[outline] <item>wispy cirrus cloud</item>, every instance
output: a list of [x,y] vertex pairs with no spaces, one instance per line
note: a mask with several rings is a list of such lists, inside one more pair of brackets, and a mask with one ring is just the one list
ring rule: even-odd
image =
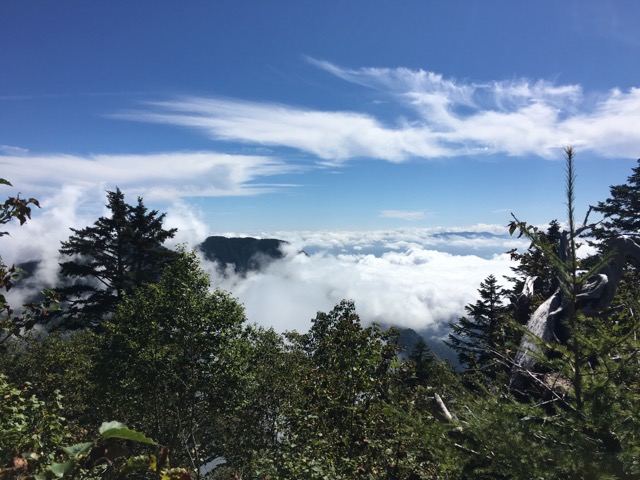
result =
[[446,145],[453,147],[464,145],[491,153],[503,153],[516,156],[529,155],[552,156],[559,147],[570,144],[609,157],[637,155],[640,144],[635,125],[640,121],[640,88],[632,88],[625,92],[615,88],[605,93],[592,91],[587,96],[580,85],[559,85],[543,79],[533,80],[524,78],[480,83],[445,79],[442,75],[422,70],[379,68],[346,69],[325,61],[310,59],[311,63],[344,80],[379,90],[415,111],[426,125],[440,134],[439,139]]
[[316,111],[280,104],[229,99],[194,97],[186,97],[173,101],[148,102],[149,110],[124,112],[112,116],[118,118],[138,121],[160,123],[194,128],[217,140],[291,148],[307,152],[328,163],[336,163],[356,157],[380,158],[391,161],[401,161],[412,156],[427,157],[450,156],[448,149],[443,148],[425,125],[417,127],[389,128],[373,117],[364,113]]
[[28,149],[21,147],[9,145],[0,145],[0,154],[15,155],[24,155],[28,153],[29,151]]
[[265,182],[268,177],[301,171],[301,167],[267,156],[233,155],[214,152],[166,152],[157,154],[103,155],[82,156],[57,154],[47,155],[0,155],[0,169],[12,172],[10,182],[35,195],[51,194],[66,185],[73,185],[86,189],[99,187],[102,197],[104,189],[119,187],[132,190],[149,200],[173,201],[183,197],[200,196],[242,196],[262,194],[292,185]]
[[379,216],[383,218],[389,218],[410,221],[416,221],[425,218],[426,213],[422,211],[393,210],[384,210],[380,212]]
[[117,113],[116,117],[131,120],[169,124],[197,129],[215,140],[295,149],[315,156],[320,162],[338,164],[353,158],[362,157],[398,162],[416,158],[436,158],[495,153],[517,156],[535,155],[548,158],[556,157],[560,148],[568,144],[609,157],[626,157],[637,155],[640,145],[637,127],[640,122],[640,88],[585,93],[580,85],[561,85],[543,79],[535,80],[521,78],[483,82],[461,81],[428,71],[403,68],[371,68],[347,69],[325,61],[309,59],[312,64],[341,79],[377,91],[384,101],[394,101],[408,112],[401,118],[383,118],[366,111],[325,111],[283,104],[207,97],[184,97],[169,101],[150,102],[140,110]]

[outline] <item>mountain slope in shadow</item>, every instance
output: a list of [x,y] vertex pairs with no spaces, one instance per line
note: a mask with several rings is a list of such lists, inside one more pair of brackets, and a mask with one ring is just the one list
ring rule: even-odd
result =
[[232,265],[236,274],[244,275],[251,271],[257,271],[273,261],[281,259],[285,256],[282,251],[282,247],[288,243],[284,241],[276,239],[260,239],[249,237],[234,237],[210,236],[202,243],[197,247],[203,254],[207,260],[219,263],[223,268],[227,265]]

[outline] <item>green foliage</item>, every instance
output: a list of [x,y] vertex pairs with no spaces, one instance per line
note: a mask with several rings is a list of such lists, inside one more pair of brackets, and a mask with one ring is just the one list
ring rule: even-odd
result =
[[51,401],[45,402],[37,397],[35,393],[36,388],[32,384],[26,383],[20,386],[8,382],[5,375],[0,374],[0,478],[6,476],[16,476],[35,469],[44,462],[51,461],[57,447],[66,437],[66,429],[64,423],[64,419],[61,415],[62,407],[62,398],[59,391]]
[[[308,332],[282,334],[245,324],[244,309],[229,293],[210,290],[210,281],[194,253],[183,249],[167,258],[160,244],[173,233],[162,230],[163,215],[147,211],[139,198],[138,207],[127,206],[120,191],[109,193],[112,218],[100,218],[93,227],[81,230],[65,244],[83,257],[73,268],[81,287],[91,287],[92,268],[107,272],[102,288],[83,290],[78,300],[99,303],[98,291],[110,296],[96,311],[103,328],[60,334],[26,333],[14,319],[4,327],[4,348],[0,366],[0,478],[144,478],[185,480],[217,456],[228,462],[207,475],[211,479],[287,479],[553,479],[640,478],[640,371],[638,335],[640,286],[631,274],[621,281],[615,309],[590,318],[579,311],[579,294],[607,257],[583,265],[576,254],[581,228],[574,223],[574,151],[567,149],[567,181],[568,231],[563,233],[555,220],[544,233],[514,217],[509,228],[532,241],[525,254],[514,253],[517,294],[525,287],[524,276],[537,276],[540,299],[560,291],[568,342],[539,340],[539,370],[530,372],[536,386],[514,397],[506,388],[506,367],[512,354],[517,312],[505,304],[508,294],[491,275],[480,284],[480,300],[466,307],[467,315],[454,324],[450,341],[473,376],[457,372],[420,342],[404,362],[400,361],[396,332],[363,325],[352,301],[343,301],[328,313],[318,312]],[[630,189],[612,189],[612,197],[604,205],[619,208],[601,212],[611,221],[635,214]],[[10,288],[19,273],[6,267],[2,289]],[[106,417],[125,421],[103,423],[96,435],[86,433]],[[602,221],[602,229],[621,230]],[[11,315],[26,319],[25,312]]]
[[[549,243],[535,236],[533,227],[518,221],[512,223],[512,228],[531,239],[554,267],[562,297],[563,322],[569,338],[566,343],[537,341],[544,347],[548,357],[539,358],[548,373],[538,377],[539,393],[547,396],[535,400],[546,405],[546,411],[556,413],[562,421],[552,423],[553,427],[541,438],[545,440],[556,434],[555,442],[571,455],[556,463],[565,469],[564,474],[570,478],[636,478],[638,471],[636,464],[629,461],[638,450],[635,421],[626,422],[635,417],[640,373],[637,354],[640,349],[637,339],[639,324],[634,312],[637,307],[637,298],[627,298],[616,315],[606,314],[591,318],[580,311],[578,301],[581,290],[594,274],[602,268],[608,257],[590,263],[590,269],[584,271],[576,254],[576,239],[581,230],[574,223],[574,151],[568,147],[565,151],[567,163],[567,189],[568,231],[564,234],[560,250],[555,252]],[[545,441],[538,441],[535,446],[544,445]]]
[[123,448],[113,441],[118,440],[136,444],[158,447],[157,443],[143,434],[129,428],[120,421],[102,422],[97,435],[92,441],[78,443],[61,449],[67,457],[51,463],[35,475],[36,480],[45,480],[58,478],[79,479],[104,478],[125,478],[131,476],[138,479],[142,475],[160,480],[175,480],[180,479],[187,480],[191,478],[189,472],[183,468],[170,468],[166,448],[160,447],[159,454],[144,454],[132,456]]
[[39,397],[46,402],[55,402],[59,391],[63,394],[62,411],[71,434],[81,433],[83,425],[95,424],[102,419],[96,412],[96,405],[103,402],[96,394],[96,378],[94,372],[94,367],[98,354],[99,337],[91,331],[79,331],[64,335],[60,333],[49,334],[33,331],[19,339],[13,339],[0,360],[0,371],[5,371],[11,382],[18,383],[27,381],[38,386]]
[[632,169],[632,173],[628,178],[626,184],[619,185],[610,187],[610,197],[604,201],[600,201],[592,210],[603,215],[603,220],[594,226],[592,232],[594,237],[603,244],[603,252],[612,239],[622,235],[637,235],[640,231],[640,158],[637,166]]
[[[20,278],[22,272],[13,265],[8,267],[0,257],[0,351],[4,348],[7,342],[29,330],[38,322],[43,321],[56,307],[57,297],[54,292],[48,291],[43,292],[43,300],[39,303],[30,303],[22,306],[21,311],[15,312],[6,300],[5,293],[9,291]],[[4,203],[0,204],[0,225],[5,225],[16,218],[22,226],[31,217],[32,206],[40,207],[38,200],[32,198],[24,199],[19,196],[9,197]],[[0,177],[0,185],[12,186],[10,182]],[[8,231],[0,231],[0,236],[8,235]]]
[[176,229],[165,230],[162,225],[165,215],[154,211],[148,212],[140,196],[136,206],[127,205],[123,193],[118,189],[107,194],[110,217],[101,217],[91,226],[81,229],[70,229],[75,233],[66,241],[62,242],[60,254],[72,258],[60,264],[61,274],[74,282],[58,290],[67,302],[65,315],[67,328],[84,327],[96,327],[104,317],[114,312],[117,304],[125,294],[131,294],[134,289],[145,283],[157,280],[164,265],[173,255],[161,245],[174,236]]
[[304,378],[307,372],[305,360],[299,350],[287,343],[283,337],[271,329],[249,327],[243,340],[244,374],[236,385],[239,393],[237,402],[218,421],[223,430],[225,447],[224,454],[227,461],[238,474],[250,471],[266,452],[271,452],[278,449],[281,439],[287,434],[291,416],[302,403],[302,387]]
[[480,373],[483,377],[494,380],[509,369],[509,361],[512,355],[514,342],[517,332],[508,316],[509,310],[504,304],[505,293],[494,276],[490,275],[482,282],[478,291],[480,298],[475,304],[471,304],[464,307],[470,317],[462,317],[455,323],[451,324],[452,332],[449,337],[447,344],[457,352],[459,362],[470,372]]
[[99,432],[102,439],[119,438],[145,444],[156,445],[156,442],[140,433],[129,429],[123,423],[115,421],[104,422],[99,429]]
[[200,268],[195,253],[182,250],[166,267],[158,282],[142,286],[131,295],[124,298],[114,316],[104,323],[105,332],[96,374],[99,379],[100,397],[105,400],[101,408],[101,415],[121,418],[143,431],[148,432],[169,448],[180,463],[190,462],[194,469],[224,451],[222,430],[217,422],[240,401],[245,365],[243,334],[244,312],[242,306],[224,291],[209,292],[209,278]]
[[[17,219],[22,226],[30,218],[32,210],[31,205],[39,208],[40,205],[37,199],[33,198],[23,199],[19,195],[16,197],[10,197],[1,204],[0,205],[0,225],[4,225],[10,222],[14,219]],[[3,178],[0,178],[0,185],[13,186],[10,182]],[[0,236],[8,235],[7,231],[1,231]]]
[[[511,293],[515,301],[513,305],[516,322],[522,324],[526,323],[531,313],[550,296],[554,293],[558,286],[555,269],[547,258],[547,253],[538,247],[540,243],[547,244],[554,253],[558,255],[562,237],[560,224],[556,220],[552,220],[545,233],[536,227],[532,227],[529,231],[530,235],[537,239],[531,242],[527,251],[521,254],[516,248],[508,252],[512,261],[516,262],[516,266],[510,267],[514,275],[506,278],[512,282]],[[510,223],[510,235],[519,228],[516,221]],[[533,289],[533,295],[530,291],[526,289]]]
[[373,478],[381,473],[385,460],[380,456],[382,444],[373,441],[373,435],[381,421],[385,402],[389,395],[394,371],[397,365],[396,356],[398,349],[393,332],[384,332],[376,324],[363,329],[352,302],[343,301],[328,313],[318,313],[309,332],[303,335],[291,334],[289,339],[298,355],[303,374],[301,378],[299,402],[283,421],[287,428],[281,431],[282,442],[263,468],[277,478]]

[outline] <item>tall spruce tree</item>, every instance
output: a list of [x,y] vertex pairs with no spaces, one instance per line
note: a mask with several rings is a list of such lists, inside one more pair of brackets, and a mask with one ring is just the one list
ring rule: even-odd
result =
[[81,229],[71,229],[74,233],[68,240],[63,242],[59,253],[71,259],[61,263],[61,274],[71,280],[71,284],[58,289],[66,303],[64,324],[69,328],[96,327],[104,317],[114,312],[117,304],[125,293],[131,293],[136,287],[158,279],[164,265],[174,254],[163,246],[164,242],[175,235],[176,229],[163,229],[164,214],[159,214],[156,210],[148,211],[139,196],[135,206],[128,205],[120,189],[107,192],[107,207],[111,212],[111,216],[102,216],[91,226]]
[[493,275],[489,275],[481,284],[478,290],[480,298],[476,303],[467,305],[465,309],[468,315],[462,317],[455,323],[451,324],[452,332],[449,336],[449,341],[445,343],[455,350],[461,365],[471,370],[479,370],[489,377],[495,377],[498,372],[504,370],[504,360],[511,337],[509,322],[506,315],[508,307],[504,305],[505,292]]

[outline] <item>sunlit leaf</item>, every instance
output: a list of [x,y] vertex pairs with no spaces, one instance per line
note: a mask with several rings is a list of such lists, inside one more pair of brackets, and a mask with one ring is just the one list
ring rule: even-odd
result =
[[117,438],[153,445],[157,445],[155,441],[147,437],[141,433],[130,429],[120,422],[113,421],[111,422],[104,422],[99,429],[102,439]]
[[61,478],[70,473],[75,469],[76,465],[76,460],[70,459],[63,463],[54,463],[49,466],[49,470],[58,478]]
[[79,443],[69,447],[62,447],[62,450],[66,453],[71,457],[75,459],[80,455],[87,451],[93,446],[93,442],[87,442],[83,443]]
[[170,468],[172,469],[163,470],[161,476],[161,480],[190,480],[191,477],[187,469],[182,468]]
[[116,421],[112,421],[110,422],[103,422],[99,429],[99,433],[101,434],[108,430],[116,428],[127,428],[125,424],[121,422]]
[[152,472],[156,471],[156,455],[140,455],[129,458],[125,464],[119,469],[119,473],[122,475],[135,471],[143,470]]

